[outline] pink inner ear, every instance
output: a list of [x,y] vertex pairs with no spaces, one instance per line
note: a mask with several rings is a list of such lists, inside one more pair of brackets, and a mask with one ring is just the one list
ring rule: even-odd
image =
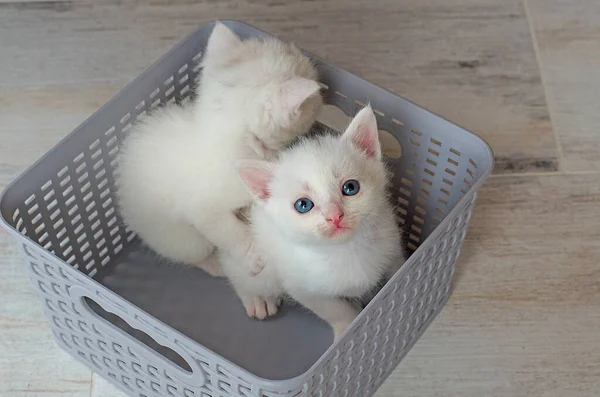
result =
[[252,166],[246,167],[242,166],[239,170],[239,173],[242,179],[245,183],[252,194],[259,199],[266,200],[271,196],[269,188],[269,183],[272,177],[271,170],[265,167],[256,167]]
[[381,150],[379,141],[377,123],[375,116],[371,107],[370,106],[366,106],[355,116],[350,125],[344,134],[345,138],[350,139],[353,145],[366,152],[367,156],[373,158],[380,158],[381,154]]
[[281,87],[279,97],[277,100],[282,109],[287,112],[292,112],[297,110],[308,98],[317,93],[321,89],[317,82],[309,79],[301,78],[295,78],[285,82]]
[[360,124],[358,127],[358,132],[354,138],[354,142],[357,146],[365,151],[369,157],[374,157],[377,153],[377,146],[378,142],[377,133],[373,133],[366,124]]

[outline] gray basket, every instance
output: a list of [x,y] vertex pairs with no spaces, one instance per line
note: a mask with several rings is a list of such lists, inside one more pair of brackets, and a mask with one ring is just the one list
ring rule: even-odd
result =
[[[247,319],[231,288],[222,280],[207,277],[199,269],[171,267],[143,248],[134,234],[122,225],[115,204],[113,171],[121,139],[139,116],[157,106],[182,100],[191,94],[201,55],[214,24],[204,25],[165,55],[13,182],[3,193],[1,207],[3,225],[16,237],[32,281],[45,310],[58,345],[131,396],[257,396],[371,396],[426,329],[448,299],[455,266],[467,229],[477,190],[492,170],[492,153],[484,141],[461,128],[385,90],[314,57],[322,76],[326,101],[351,116],[368,101],[376,111],[380,128],[391,132],[403,148],[400,159],[390,159],[398,203],[398,215],[407,232],[407,246],[415,252],[391,281],[379,292],[340,340],[331,346],[332,334],[328,326],[299,307],[284,307],[281,315],[264,323]],[[225,23],[243,38],[267,34],[239,22]]]

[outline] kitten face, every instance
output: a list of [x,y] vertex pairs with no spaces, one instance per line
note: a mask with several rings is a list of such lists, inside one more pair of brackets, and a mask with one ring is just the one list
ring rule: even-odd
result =
[[262,168],[251,168],[249,172],[241,172],[242,179],[246,182],[258,203],[262,204],[279,231],[287,234],[298,241],[315,242],[331,242],[347,240],[363,226],[374,226],[369,223],[380,207],[381,199],[385,200],[385,188],[387,181],[387,174],[382,162],[375,119],[371,109],[367,107],[360,112],[342,136],[326,136],[313,140],[306,140],[288,150],[284,151],[276,164],[263,163]]
[[310,169],[304,174],[297,170],[283,169],[277,173],[272,185],[273,197],[268,204],[272,214],[275,214],[280,227],[298,239],[316,241],[323,240],[342,241],[352,236],[358,227],[365,220],[364,215],[369,212],[370,204],[369,200],[378,190],[376,184],[371,183],[368,172],[362,172],[357,168],[342,169],[331,164],[326,171],[318,172],[314,169]]
[[209,40],[203,61],[204,73],[218,81],[225,97],[238,99],[240,116],[244,117],[249,128],[249,132],[267,148],[273,150],[279,150],[301,134],[306,133],[315,119],[322,102],[317,81],[317,73],[310,61],[296,46],[273,39],[262,40],[254,39],[240,40],[233,32],[222,24],[217,23]]

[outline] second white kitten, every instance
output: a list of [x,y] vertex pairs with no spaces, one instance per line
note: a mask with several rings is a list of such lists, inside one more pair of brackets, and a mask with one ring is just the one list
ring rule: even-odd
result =
[[247,161],[239,162],[240,174],[255,199],[251,219],[257,249],[266,264],[263,272],[255,277],[247,277],[233,257],[224,252],[220,256],[224,271],[234,286],[250,317],[263,318],[276,312],[278,300],[286,293],[330,324],[337,339],[359,312],[346,298],[363,298],[384,276],[391,276],[405,260],[393,209],[386,193],[388,174],[382,160],[376,120],[371,107],[366,107],[357,114],[344,134],[340,136],[327,135],[313,139],[306,139],[282,153],[277,162]]
[[120,153],[119,175],[117,180],[120,209],[126,223],[156,252],[172,260],[195,265],[217,276],[220,270],[211,259],[216,247],[238,257],[250,256],[249,268],[257,273],[260,269],[248,226],[236,218],[236,209],[250,205],[251,197],[238,176],[234,161],[238,159],[266,159],[298,136],[308,131],[322,102],[316,72],[310,61],[293,45],[272,39],[263,40],[251,39],[243,41],[222,24],[217,23],[209,39],[203,59],[203,69],[195,102],[183,108],[175,106],[160,110],[135,126],[126,138]]

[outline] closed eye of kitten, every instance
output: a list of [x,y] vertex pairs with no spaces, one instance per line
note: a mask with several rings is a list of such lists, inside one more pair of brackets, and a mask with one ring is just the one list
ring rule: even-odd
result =
[[211,259],[216,248],[233,253],[241,264],[249,257],[248,268],[253,275],[262,269],[260,259],[256,254],[245,208],[252,204],[252,198],[239,177],[234,163],[238,160],[270,160],[294,139],[308,132],[322,103],[316,71],[310,60],[294,45],[274,39],[241,39],[224,24],[216,23],[203,52],[202,69],[195,92],[194,101],[183,106],[169,106],[152,113],[142,122],[135,125],[125,139],[119,157],[121,171],[117,181],[120,210],[126,223],[147,245],[166,258],[205,269],[213,274]]

